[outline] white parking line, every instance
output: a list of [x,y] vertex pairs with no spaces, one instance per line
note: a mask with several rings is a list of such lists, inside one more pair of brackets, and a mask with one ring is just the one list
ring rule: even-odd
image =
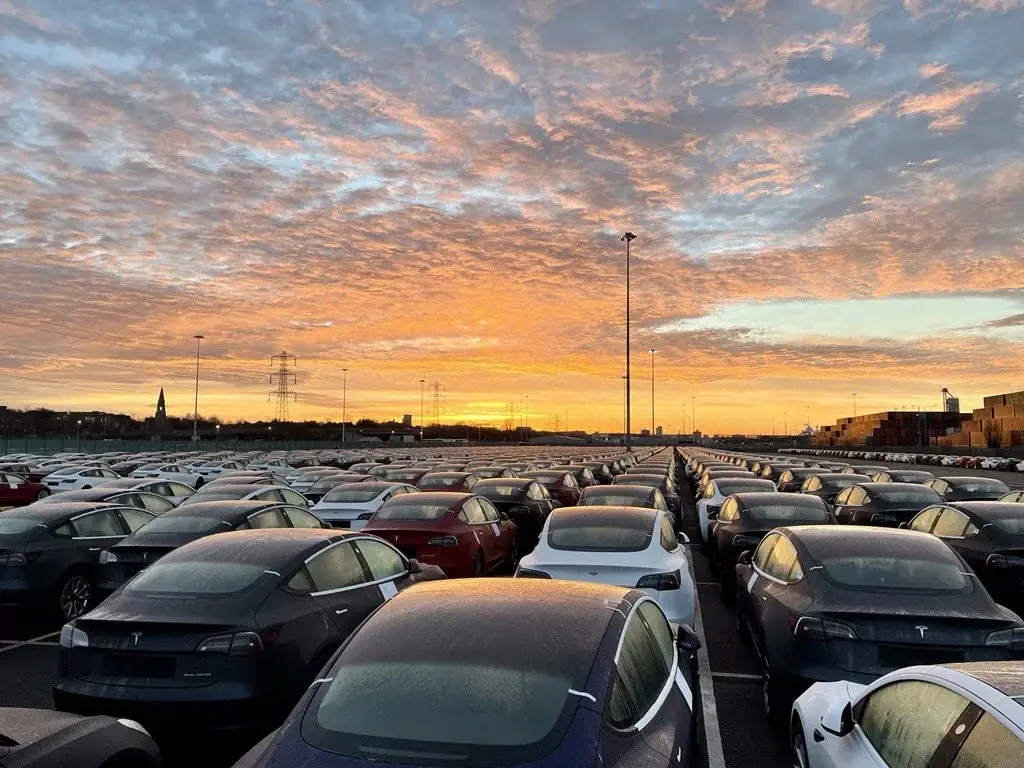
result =
[[[705,736],[705,744],[708,761],[708,768],[726,768],[714,689],[713,675],[707,648],[707,640],[704,630],[699,599],[695,595],[694,628],[702,646],[697,650],[697,655]],[[692,558],[688,558],[691,580],[695,581]]]
[[[0,654],[9,652],[18,648],[31,645],[42,644],[41,641],[45,641],[50,638],[60,635],[60,631],[56,631],[47,633],[43,635],[22,641],[16,641],[0,649]],[[47,645],[60,645],[57,643],[44,643]]]

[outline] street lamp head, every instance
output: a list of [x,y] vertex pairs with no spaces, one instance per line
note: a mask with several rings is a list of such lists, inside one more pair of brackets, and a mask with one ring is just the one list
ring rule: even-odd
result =
[[655,354],[656,350],[653,348],[649,350],[651,355]]
[[620,241],[624,241],[628,242],[636,238],[637,236],[631,232],[627,231],[620,239]]
[[192,337],[198,340],[202,340],[206,338],[204,337],[206,336],[197,334]]

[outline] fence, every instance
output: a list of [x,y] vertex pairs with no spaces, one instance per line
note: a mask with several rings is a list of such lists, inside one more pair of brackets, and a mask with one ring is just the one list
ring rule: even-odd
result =
[[[282,441],[269,440],[243,441],[227,439],[217,440],[203,440],[199,442],[179,441],[99,439],[0,437],[0,455],[16,454],[51,455],[63,452],[77,452],[91,454],[114,452],[134,453],[164,451],[251,451],[327,449],[342,447],[340,441]],[[347,447],[356,447],[350,440]]]

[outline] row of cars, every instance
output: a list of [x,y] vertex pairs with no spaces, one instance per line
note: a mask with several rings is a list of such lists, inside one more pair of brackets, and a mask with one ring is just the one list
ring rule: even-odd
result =
[[[101,722],[172,737],[201,728],[271,731],[239,765],[367,765],[383,759],[408,765],[582,764],[661,765],[696,764],[696,638],[690,628],[694,595],[685,536],[678,534],[678,493],[670,504],[681,469],[672,451],[660,457],[582,455],[485,464],[527,476],[480,478],[467,465],[480,457],[443,457],[463,466],[427,474],[460,474],[459,482],[442,491],[414,488],[386,499],[361,529],[328,527],[310,507],[267,500],[196,500],[236,483],[234,476],[215,477],[189,498],[150,519],[116,544],[101,540],[96,514],[127,527],[143,509],[100,502],[60,501],[75,490],[0,514],[0,525],[22,528],[19,569],[42,557],[38,542],[65,537],[102,558],[106,567],[131,565],[107,599],[64,624],[54,701],[62,711],[116,718]],[[486,553],[491,538],[522,542],[531,552],[519,563],[515,542],[503,565],[515,568],[515,580],[455,579],[490,571],[486,557],[463,574],[445,552]],[[586,461],[608,483],[588,483],[568,506],[552,498],[551,485],[567,485]],[[168,540],[163,551],[138,546],[140,536],[159,538],[188,532],[190,541]],[[370,475],[335,488],[391,487],[392,480]],[[516,506],[537,512],[537,530],[512,521]],[[84,514],[80,509],[57,511],[78,504],[100,505]],[[264,523],[277,514],[287,525]],[[445,519],[462,529],[440,527]]]
[[847,459],[874,461],[884,461],[890,463],[908,463],[965,468],[1024,472],[1024,462],[1017,458],[915,453],[875,452],[871,451],[852,451],[829,449],[783,449],[782,453],[810,456],[823,456]]
[[[724,598],[735,607],[736,627],[760,660],[765,711],[790,737],[794,765],[812,768],[850,766],[1008,766],[1024,764],[1024,664],[1024,621],[1005,604],[1020,605],[1024,540],[1024,504],[1007,501],[952,501],[927,478],[882,480],[883,466],[870,477],[845,466],[796,466],[813,463],[780,456],[759,457],[691,449],[686,469],[706,511],[706,546],[719,570]],[[787,481],[803,473],[798,489]]]

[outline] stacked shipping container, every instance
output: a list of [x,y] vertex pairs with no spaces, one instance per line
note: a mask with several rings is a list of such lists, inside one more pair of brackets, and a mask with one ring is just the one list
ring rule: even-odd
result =
[[937,440],[938,445],[948,447],[1024,447],[1024,391],[1012,393],[985,397],[982,408],[973,410],[971,419],[964,422],[961,433]]
[[839,419],[834,427],[830,425],[818,430],[811,441],[811,445],[848,447],[857,446],[915,446],[932,444],[951,430],[960,430],[965,417],[958,413],[938,412],[896,411],[862,415]]

